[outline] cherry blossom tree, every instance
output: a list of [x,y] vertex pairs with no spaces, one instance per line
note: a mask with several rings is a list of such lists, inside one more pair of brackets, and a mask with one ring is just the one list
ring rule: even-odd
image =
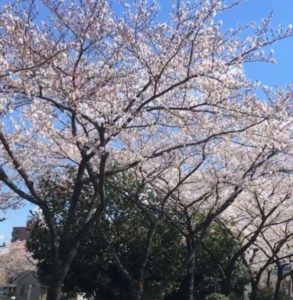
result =
[[[260,288],[268,288],[274,290],[274,299],[278,299],[280,291],[281,283],[288,276],[292,275],[292,271],[284,272],[284,265],[291,265],[291,259],[293,254],[291,249],[292,245],[292,220],[288,220],[280,223],[276,222],[268,226],[261,232],[256,242],[243,257],[245,263],[248,269],[250,274],[251,287],[250,300],[256,300]],[[273,274],[276,280],[272,282]]]
[[226,281],[226,294],[229,286],[233,269],[233,265],[238,258],[242,258],[250,271],[252,291],[250,297],[252,300],[256,299],[258,289],[260,282],[263,278],[264,273],[270,266],[275,264],[285,258],[289,259],[292,255],[289,245],[292,241],[292,207],[292,179],[287,179],[281,173],[280,176],[274,176],[274,181],[272,181],[266,176],[261,179],[262,183],[257,185],[251,186],[245,200],[239,201],[230,206],[224,214],[225,219],[230,221],[228,226],[235,237],[241,245],[236,253],[230,259],[227,270],[224,270]]
[[5,250],[1,249],[0,256],[0,272],[3,277],[7,279],[11,278],[15,278],[21,274],[26,271],[35,271],[35,263],[30,254],[26,249],[25,242],[23,241],[17,241],[9,244]]
[[[288,88],[270,91],[246,78],[243,69],[244,63],[256,61],[272,62],[271,54],[266,55],[260,49],[293,34],[292,26],[269,30],[270,18],[264,19],[258,26],[253,23],[248,28],[254,30],[250,37],[242,38],[247,27],[239,27],[225,32],[215,16],[237,4],[218,0],[191,1],[174,1],[170,17],[166,23],[161,22],[157,16],[159,8],[156,2],[139,0],[131,4],[121,1],[93,0],[71,1],[43,0],[42,3],[31,1],[2,6],[0,10],[0,118],[0,162],[1,201],[24,199],[40,207],[51,234],[49,249],[55,267],[49,287],[48,299],[59,299],[63,282],[83,236],[100,217],[106,205],[105,182],[113,182],[120,173],[130,170],[160,194],[160,212],[168,205],[186,207],[192,213],[199,209],[206,218],[192,230],[203,233],[205,229],[217,217],[251,188],[260,186],[264,177],[272,183],[275,177],[282,176],[288,182],[292,169],[292,91]],[[72,195],[65,224],[59,236],[50,202],[59,199],[48,199],[37,179],[48,175],[68,187]],[[82,222],[76,222],[80,200],[87,186],[91,186],[90,206]],[[50,18],[42,23],[37,12],[40,5]],[[74,181],[68,181],[63,175],[74,169]],[[190,262],[195,254],[195,247],[191,251]],[[143,289],[135,299],[142,299]]]
[[[194,262],[197,248],[200,244],[207,228],[216,218],[220,218],[221,222],[226,223],[227,228],[239,243],[238,249],[231,253],[225,266],[218,265],[223,272],[222,292],[229,296],[231,289],[231,284],[235,267],[239,260],[244,259],[247,251],[252,249],[260,235],[268,231],[269,226],[290,222],[292,214],[292,177],[285,175],[281,172],[271,174],[269,170],[273,160],[276,164],[279,154],[281,159],[280,164],[284,158],[283,154],[273,151],[266,152],[266,148],[257,154],[254,149],[249,153],[248,160],[244,159],[248,153],[239,153],[242,158],[243,166],[238,160],[238,165],[231,169],[231,176],[221,174],[221,170],[214,168],[202,181],[195,177],[192,181],[181,186],[179,190],[184,188],[182,192],[177,191],[174,201],[174,210],[185,217],[176,220],[174,225],[178,227],[185,239],[190,255],[188,268],[190,275],[190,293],[193,294]],[[197,187],[198,195],[185,197],[186,191],[193,191],[185,188],[187,184]],[[231,153],[226,159],[225,173],[229,170]],[[281,238],[275,236],[274,244]],[[241,171],[241,165],[245,168]],[[285,215],[282,210],[287,211]],[[216,174],[217,178],[212,177]]]

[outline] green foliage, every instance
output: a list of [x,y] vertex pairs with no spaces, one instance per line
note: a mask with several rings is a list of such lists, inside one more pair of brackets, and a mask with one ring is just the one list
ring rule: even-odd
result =
[[[221,292],[223,281],[223,270],[226,266],[230,258],[237,250],[239,246],[237,242],[226,228],[221,222],[214,222],[208,229],[204,238],[202,241],[198,240],[197,243],[197,251],[195,263],[195,299],[204,299],[209,295]],[[233,272],[232,280],[231,284],[232,288],[230,299],[233,300],[240,300],[243,294],[244,287],[249,281],[249,275],[241,259],[236,262]],[[187,277],[180,281],[180,288],[174,293],[167,298],[167,300],[186,299],[186,292],[188,289]]]
[[[274,289],[270,288],[261,288],[263,289],[259,289],[257,295],[256,299],[259,300],[272,300],[274,295]],[[279,300],[287,300],[288,298],[284,292],[282,291],[280,291]]]
[[218,293],[214,293],[209,295],[206,297],[206,300],[229,300],[229,297],[226,296]]
[[[63,291],[69,293],[80,292],[97,299],[126,300],[131,299],[129,283],[122,274],[115,261],[110,245],[113,246],[124,267],[135,280],[139,275],[139,270],[145,251],[149,234],[154,225],[158,215],[156,210],[158,199],[156,194],[146,186],[141,186],[131,175],[120,177],[115,183],[107,183],[106,190],[107,205],[103,217],[84,237],[64,283]],[[179,279],[175,280],[175,275],[187,258],[185,239],[179,230],[169,218],[164,218],[157,226],[152,245],[151,251],[144,278],[146,299],[155,300],[161,281],[167,281],[166,300],[185,299],[187,288],[187,277],[185,272]],[[221,267],[225,266],[230,256],[238,247],[237,243],[221,223],[213,223],[207,231],[205,238],[197,241],[197,250],[195,264],[195,290],[197,299],[204,299],[209,294],[221,291],[222,278]],[[39,275],[45,282],[51,269],[51,259],[47,254],[47,246],[50,242],[49,232],[41,217],[37,214],[33,214],[31,221],[31,236],[27,243],[29,249],[38,261]],[[69,201],[68,188],[69,181],[65,184],[56,187],[56,183],[45,179],[42,184],[48,200],[55,212],[55,220],[61,232],[66,219]],[[236,300],[242,294],[244,286],[247,282],[247,272],[240,260],[236,265],[233,275],[232,290]],[[87,209],[87,200],[92,192],[89,188],[83,196],[83,200],[80,205],[76,223],[78,225],[78,218],[83,218],[83,211]],[[181,215],[174,215],[170,210],[170,216],[180,222]],[[195,218],[194,222],[199,222]]]
[[[223,224],[219,222],[214,222],[210,227],[202,243],[201,256],[201,265],[200,272],[211,275],[202,277],[206,285],[200,296],[204,294],[206,290],[216,292],[220,291],[223,283],[223,272],[231,258],[239,248],[238,242],[231,234]],[[239,258],[235,263],[232,275],[232,280],[231,282],[233,298],[238,299],[242,296],[244,287],[249,281],[249,276],[246,267],[245,267],[241,258]]]
[[[157,200],[153,192],[146,187],[141,188],[130,176],[125,176],[118,181],[121,186],[108,184],[106,190],[107,204],[103,218],[87,234],[80,245],[78,252],[64,283],[63,292],[82,292],[100,299],[130,299],[129,285],[118,268],[109,245],[109,241],[113,245],[125,268],[133,278],[137,278],[139,269],[146,247],[148,236],[155,223],[157,216],[153,209]],[[155,299],[155,295],[161,281],[168,280],[169,284],[167,292],[173,290],[177,284],[173,278],[176,271],[182,263],[185,255],[185,246],[177,229],[165,218],[157,227],[152,245],[152,249],[145,275],[145,292],[150,298]],[[46,248],[50,241],[48,229],[38,214],[33,214],[31,221],[31,236],[27,243],[28,248],[33,252],[34,258],[38,260],[40,277],[47,282],[51,266],[51,259],[47,255]],[[69,196],[67,192],[66,185],[53,188],[54,184],[49,180],[48,184],[44,184],[48,194],[47,198],[54,207],[56,223],[58,223],[61,232],[66,219]],[[83,205],[80,206],[79,211],[87,210],[87,195],[84,195]],[[142,205],[142,200],[148,201],[149,205]],[[122,189],[127,186],[127,191]],[[81,212],[78,217],[83,217]]]

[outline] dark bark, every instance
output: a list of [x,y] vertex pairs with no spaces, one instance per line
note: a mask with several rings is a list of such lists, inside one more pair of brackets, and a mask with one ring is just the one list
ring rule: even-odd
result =
[[194,284],[195,268],[195,262],[194,255],[190,265],[189,270],[188,279],[189,283],[188,290],[188,300],[194,300]]
[[62,294],[62,281],[58,280],[57,279],[54,283],[53,279],[52,282],[49,283],[48,288],[47,296],[47,300],[59,300],[61,298]]
[[270,287],[271,276],[272,270],[267,270],[267,275],[266,284],[267,288],[271,288]]
[[142,288],[136,286],[136,288],[133,288],[132,291],[132,300],[142,300],[143,298],[143,289],[140,289]]
[[258,289],[258,282],[254,281],[251,281],[251,287],[250,300],[256,300]]
[[153,244],[154,237],[156,233],[157,227],[159,224],[161,220],[161,218],[158,219],[160,220],[157,220],[156,224],[152,224],[149,229],[146,245],[145,251],[139,270],[138,283],[137,300],[139,300],[143,299],[145,278],[145,271],[148,263],[152,248]]
[[[193,255],[189,265],[188,268],[188,295],[187,299],[190,300],[194,300],[194,285],[195,267],[195,256]],[[189,254],[190,255],[193,253],[194,249],[192,241],[191,241],[188,246]]]
[[259,283],[264,270],[265,270],[265,265],[264,267],[260,269],[255,278],[251,280],[251,286],[252,290],[250,296],[250,300],[256,300],[256,298],[257,296]]
[[[55,230],[50,230],[51,246],[51,256],[53,260],[53,264],[51,272],[51,277],[48,283],[48,291],[47,296],[48,300],[59,300],[62,295],[62,286],[69,269],[78,249],[80,243],[84,235],[94,223],[98,221],[101,215],[105,205],[104,181],[105,165],[108,154],[107,153],[102,156],[100,167],[100,178],[95,188],[93,203],[95,202],[97,194],[99,194],[99,198],[100,204],[96,206],[94,214],[88,216],[88,217],[73,237],[70,236],[71,229],[75,223],[74,218],[78,201],[80,201],[80,197],[83,186],[82,180],[86,166],[86,164],[89,160],[91,156],[87,156],[80,165],[75,182],[73,194],[71,200],[70,207],[66,222],[64,226],[63,231],[59,239],[59,247],[56,246],[57,238]],[[50,211],[46,211],[47,207],[46,205],[43,210],[46,220],[49,225],[52,224],[52,228],[55,229],[52,223],[53,218]]]
[[282,274],[278,274],[278,275],[275,288],[274,296],[273,300],[280,300],[280,291],[282,279]]
[[232,276],[234,264],[233,263],[233,267],[231,267],[229,266],[225,271],[225,277],[222,283],[221,291],[223,295],[229,296],[230,293],[232,288]]
[[53,264],[51,272],[51,275],[48,283],[47,300],[58,300],[61,298],[62,294],[62,286],[64,279],[66,275],[62,275],[66,273],[65,266],[62,266],[62,262],[56,259]]
[[62,286],[66,276],[70,268],[72,262],[76,254],[79,244],[75,244],[77,245],[73,245],[70,249],[66,249],[66,251],[59,251],[57,255],[54,251],[55,256],[53,259],[53,263],[51,271],[51,275],[48,282],[47,300],[58,300],[61,298],[62,294]]

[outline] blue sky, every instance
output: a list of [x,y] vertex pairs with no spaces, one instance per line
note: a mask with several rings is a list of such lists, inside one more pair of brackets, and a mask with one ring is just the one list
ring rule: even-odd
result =
[[[239,22],[244,24],[248,22],[255,21],[257,22],[270,13],[273,12],[272,26],[276,27],[280,24],[286,26],[293,23],[293,0],[248,0],[235,9],[231,10],[224,19],[224,26],[231,27]],[[267,64],[261,63],[246,65],[246,71],[248,77],[254,80],[259,80],[269,85],[280,84],[285,84],[289,82],[293,82],[293,37],[276,43],[272,47],[275,51],[275,57],[279,63],[275,64]]]
[[[245,24],[252,21],[259,21],[273,11],[273,18],[272,25],[277,26],[282,23],[285,26],[293,22],[293,0],[247,0],[237,8],[230,11],[221,17],[224,23],[224,27],[227,28],[233,27],[238,23]],[[247,76],[253,80],[259,80],[268,85],[282,85],[293,81],[293,37],[279,42],[274,45],[273,46],[278,64],[266,64],[260,63],[247,65],[245,69]],[[0,214],[0,218],[5,216],[7,221],[0,223],[0,245],[3,240],[10,241],[11,231],[13,226],[24,226],[29,212],[33,207],[28,205],[20,209],[12,211],[12,210]],[[170,1],[165,0],[161,0],[162,15],[170,10],[169,5]],[[4,2],[0,0],[0,5]]]

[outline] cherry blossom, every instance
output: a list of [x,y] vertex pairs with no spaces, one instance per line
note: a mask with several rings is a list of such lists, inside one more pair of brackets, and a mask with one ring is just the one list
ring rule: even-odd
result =
[[[246,27],[238,27],[225,33],[214,17],[224,10],[233,8],[235,3],[226,4],[220,0],[188,1],[176,1],[169,20],[163,23],[156,17],[159,7],[154,1],[136,1],[128,5],[119,0],[122,12],[117,13],[107,0],[60,1],[44,0],[43,4],[50,17],[43,23],[37,20],[37,8],[33,1],[25,1],[20,5],[7,5],[1,8],[0,21],[0,177],[2,193],[0,201],[5,202],[9,196],[21,198],[39,206],[42,210],[51,234],[50,252],[55,258],[56,270],[49,299],[58,299],[62,283],[83,234],[101,215],[105,206],[104,181],[110,181],[121,172],[129,171],[148,183],[157,192],[163,195],[161,206],[171,205],[178,209],[187,207],[191,214],[199,210],[207,216],[205,223],[196,225],[199,232],[228,209],[239,209],[239,203],[249,203],[250,195],[261,195],[266,198],[264,189],[281,180],[285,188],[272,198],[272,205],[281,199],[292,183],[292,89],[288,87],[267,91],[261,84],[249,81],[245,74],[245,63],[256,61],[272,61],[273,52],[267,55],[258,50],[293,34],[292,26],[270,30],[270,16],[257,25],[252,23],[249,28],[254,31],[249,38],[242,38]],[[50,175],[58,183],[67,171],[75,169],[75,179],[72,185],[72,199],[67,222],[60,241],[57,236],[53,217],[38,184],[38,179]],[[89,184],[93,187],[92,205],[87,217],[76,234],[72,234],[77,205],[84,187]]]

